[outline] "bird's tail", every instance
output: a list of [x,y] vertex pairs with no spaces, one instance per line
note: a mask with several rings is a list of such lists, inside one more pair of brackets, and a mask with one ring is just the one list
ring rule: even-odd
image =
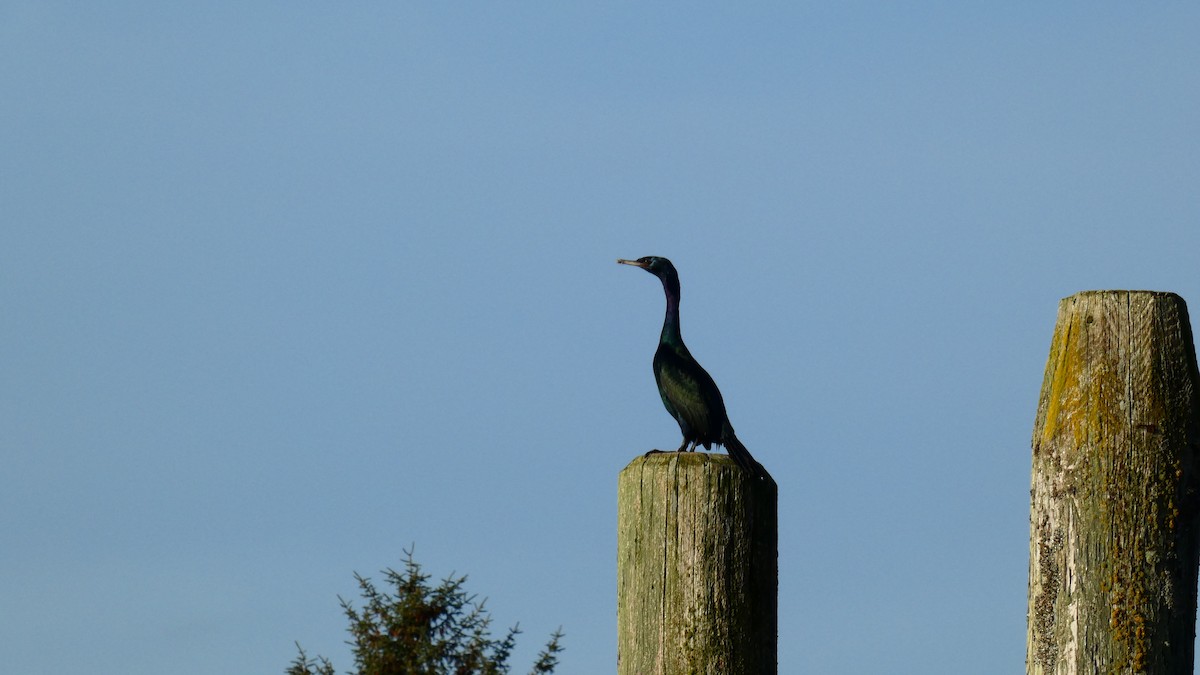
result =
[[723,437],[723,444],[731,458],[743,469],[759,480],[773,481],[766,469],[756,461],[744,445],[739,441],[731,428],[726,427]]

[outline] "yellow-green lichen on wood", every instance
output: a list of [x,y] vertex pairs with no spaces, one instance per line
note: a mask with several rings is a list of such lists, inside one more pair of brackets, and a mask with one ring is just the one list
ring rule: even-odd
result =
[[777,649],[777,538],[775,485],[754,480],[724,455],[693,452],[656,454],[636,459],[621,472],[618,481],[618,673],[622,675],[665,675],[672,674],[753,675],[775,673]]
[[1027,673],[1192,673],[1196,600],[1198,487],[1197,454],[1200,443],[1196,362],[1186,304],[1172,293],[1103,291],[1077,294],[1061,301],[1033,432],[1027,664]]

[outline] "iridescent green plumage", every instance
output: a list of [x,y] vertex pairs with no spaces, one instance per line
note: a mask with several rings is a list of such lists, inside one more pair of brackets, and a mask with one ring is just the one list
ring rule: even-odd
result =
[[699,445],[709,449],[714,445],[723,445],[737,464],[757,477],[765,479],[770,478],[765,470],[750,454],[737,438],[729,421],[721,393],[711,377],[690,354],[681,336],[679,318],[680,285],[677,271],[667,258],[650,256],[632,260],[618,259],[619,263],[640,267],[661,279],[666,297],[666,313],[658,347],[653,360],[653,368],[660,395],[667,411],[678,421],[684,440],[678,451],[692,451]]

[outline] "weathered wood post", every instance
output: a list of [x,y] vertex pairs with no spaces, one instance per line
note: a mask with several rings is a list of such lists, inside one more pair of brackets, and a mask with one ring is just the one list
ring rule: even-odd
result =
[[777,672],[777,489],[773,481],[758,481],[736,466],[727,456],[702,452],[672,453],[637,458],[620,473],[618,486],[618,675],[771,675]]
[[1192,673],[1197,595],[1200,422],[1197,365],[1185,301],[1171,293],[1106,291],[1081,293],[1061,300],[1033,432],[1027,644],[1027,674],[1090,675],[1097,673],[1151,673],[1158,675]]

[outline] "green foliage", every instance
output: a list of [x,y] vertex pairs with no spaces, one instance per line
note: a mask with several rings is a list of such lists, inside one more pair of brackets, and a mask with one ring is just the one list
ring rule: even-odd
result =
[[[405,551],[404,571],[388,569],[382,573],[394,592],[379,591],[369,579],[354,574],[365,602],[361,611],[339,596],[342,607],[349,619],[356,666],[355,675],[506,675],[509,671],[508,660],[520,632],[519,627],[510,628],[503,639],[494,639],[490,632],[491,618],[480,601],[463,589],[467,576],[445,578],[436,588],[429,585],[430,575],[423,573],[409,551]],[[324,657],[310,658],[298,644],[299,654],[287,671],[287,675],[336,675],[332,664]],[[563,633],[559,630],[553,634],[530,671],[531,675],[554,673]]]
[[336,675],[333,667],[330,661],[323,657],[317,657],[314,659],[310,659],[302,647],[297,643],[299,654],[286,672],[286,675]]

